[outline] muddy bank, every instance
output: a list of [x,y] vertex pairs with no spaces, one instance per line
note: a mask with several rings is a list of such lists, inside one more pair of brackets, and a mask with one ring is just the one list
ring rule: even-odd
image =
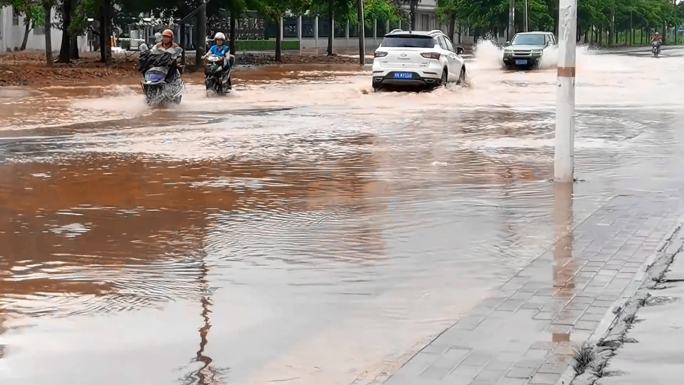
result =
[[[80,60],[68,64],[56,63],[51,67],[46,66],[43,52],[20,52],[0,55],[0,86],[24,86],[39,87],[57,85],[84,85],[130,84],[139,81],[140,75],[137,71],[137,53],[116,57],[109,68],[99,62],[99,53],[85,53]],[[351,66],[356,65],[358,59],[350,56],[314,56],[284,55],[280,63],[276,62],[274,55],[268,53],[258,54],[251,53],[238,55],[237,64],[243,69],[257,66],[274,65],[334,65]],[[202,81],[202,73],[193,72],[194,58],[187,57],[188,70],[186,77],[191,81]]]

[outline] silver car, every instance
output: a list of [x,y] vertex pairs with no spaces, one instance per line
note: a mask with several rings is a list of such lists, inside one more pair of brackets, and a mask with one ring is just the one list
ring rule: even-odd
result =
[[553,47],[557,45],[557,40],[553,33],[547,32],[525,32],[516,34],[512,42],[504,48],[503,57],[503,62],[505,66],[510,68],[515,67],[521,67],[528,68],[537,67],[541,61],[545,52],[549,47]]

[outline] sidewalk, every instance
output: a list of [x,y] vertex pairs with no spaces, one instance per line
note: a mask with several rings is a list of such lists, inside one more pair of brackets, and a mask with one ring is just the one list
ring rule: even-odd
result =
[[[605,376],[596,383],[603,385],[665,385],[681,383],[684,369],[684,256],[680,248],[659,289],[650,291],[648,301],[637,313],[637,317],[632,329],[627,334],[626,343],[617,350],[617,355],[609,360]],[[684,234],[680,231],[678,243],[681,249],[684,238]]]
[[645,276],[644,269],[666,239],[670,237],[681,218],[679,197],[662,194],[626,195],[616,196],[573,228],[571,186],[556,186],[554,193],[554,220],[557,241],[498,290],[496,295],[486,300],[416,354],[385,383],[389,385],[521,385],[525,384],[550,385],[569,381],[562,375],[567,373],[577,348],[589,340],[593,341],[609,327],[615,317],[613,310],[636,292]]

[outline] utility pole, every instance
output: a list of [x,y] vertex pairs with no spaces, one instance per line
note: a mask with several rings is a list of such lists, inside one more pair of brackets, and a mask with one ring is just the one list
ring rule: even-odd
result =
[[204,56],[206,48],[207,26],[206,0],[203,0],[199,10],[197,19],[198,21],[197,31],[196,46],[196,59],[195,68],[199,70],[201,66],[202,57]]
[[509,18],[508,35],[507,40],[511,41],[512,40],[514,35],[515,35],[515,0],[510,0],[509,7]]
[[557,73],[557,100],[554,161],[554,177],[556,182],[570,183],[574,181],[574,140],[575,118],[575,75],[576,53],[577,7],[577,0],[559,0],[559,53]]
[[359,48],[359,61],[361,66],[365,66],[365,29],[364,6],[364,0],[357,0],[358,8],[358,24]]
[[524,5],[524,31],[527,32],[529,31],[529,27],[528,8],[528,0],[525,0]]

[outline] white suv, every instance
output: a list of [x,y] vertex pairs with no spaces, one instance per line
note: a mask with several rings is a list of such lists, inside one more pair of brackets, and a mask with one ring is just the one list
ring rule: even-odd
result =
[[385,36],[380,46],[376,51],[373,66],[373,87],[376,91],[384,86],[395,86],[414,85],[434,87],[446,84],[451,81],[461,83],[465,81],[466,71],[464,60],[461,56],[463,49],[459,47],[455,49],[453,44],[445,34],[438,30],[426,32],[394,30]]

